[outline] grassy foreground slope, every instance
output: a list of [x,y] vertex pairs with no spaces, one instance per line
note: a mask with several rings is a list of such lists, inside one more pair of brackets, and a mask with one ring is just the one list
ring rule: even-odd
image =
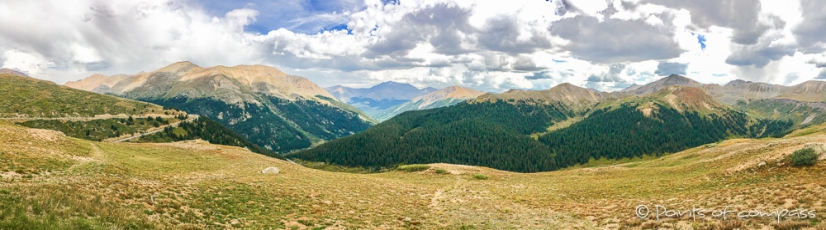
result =
[[[205,229],[228,228],[263,229],[349,229],[353,228],[418,229],[640,229],[663,228],[702,229],[763,228],[826,227],[822,220],[826,209],[823,202],[826,197],[826,165],[822,162],[807,168],[790,167],[784,156],[810,143],[826,142],[826,126],[821,125],[798,131],[783,139],[737,139],[691,149],[656,159],[642,160],[607,166],[527,174],[499,171],[481,167],[433,164],[430,169],[418,172],[392,172],[376,174],[348,174],[313,170],[234,147],[212,145],[200,142],[156,144],[102,143],[70,138],[53,131],[31,129],[0,122],[0,229],[63,229],[76,228],[99,229]],[[815,219],[794,219],[777,222],[771,218],[732,220],[711,219],[694,221],[689,218],[656,221],[652,215],[643,221],[633,215],[635,207],[640,204],[665,206],[675,209],[690,209],[694,205],[708,209],[721,209],[727,206],[739,210],[814,209],[818,215]],[[280,168],[281,174],[260,174],[261,169],[272,166]],[[490,179],[477,180],[475,174],[483,174]]]
[[27,127],[48,129],[60,131],[70,136],[90,140],[100,141],[134,133],[145,132],[155,127],[179,121],[176,116],[184,116],[184,112],[163,107],[158,105],[80,90],[58,85],[52,82],[14,74],[0,74],[0,105],[0,119],[18,123]]
[[177,111],[165,110],[162,106],[84,91],[58,85],[54,83],[29,77],[12,74],[0,74],[0,94],[3,98],[0,102],[0,118],[57,118],[74,117],[78,118],[93,117],[100,115],[138,115],[155,114],[168,115]]

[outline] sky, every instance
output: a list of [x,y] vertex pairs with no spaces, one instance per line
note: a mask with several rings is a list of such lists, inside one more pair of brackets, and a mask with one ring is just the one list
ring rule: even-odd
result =
[[671,74],[681,74],[703,83],[724,84],[735,79],[790,85],[812,80],[826,80],[826,0],[514,0],[510,1],[458,0],[355,0],[329,1],[314,0],[238,1],[210,0],[38,0],[3,0],[0,4],[0,60],[2,67],[20,70],[32,76],[62,84],[98,73],[107,75],[130,74],[155,70],[178,61],[190,61],[202,67],[262,64],[276,67],[287,73],[305,77],[322,86],[344,85],[354,87],[365,87],[387,81],[405,82],[420,87],[444,87],[456,85],[494,92],[512,89],[546,89],[565,82],[602,91],[614,91],[636,84],[645,84]]

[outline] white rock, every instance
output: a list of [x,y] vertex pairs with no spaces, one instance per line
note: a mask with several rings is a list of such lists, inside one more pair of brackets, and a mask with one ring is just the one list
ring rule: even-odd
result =
[[277,174],[281,171],[276,167],[269,167],[261,171],[261,173],[268,174]]
[[757,167],[761,167],[766,165],[766,162],[764,161],[760,161],[762,162],[758,163]]

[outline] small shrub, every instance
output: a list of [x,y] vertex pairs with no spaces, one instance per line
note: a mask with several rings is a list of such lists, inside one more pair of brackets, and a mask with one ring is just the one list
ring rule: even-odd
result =
[[437,169],[436,168],[435,173],[440,174],[449,174],[449,172],[447,170],[439,168],[440,169]]
[[795,166],[810,166],[814,165],[817,161],[818,155],[813,148],[804,148],[794,152],[792,155],[792,164]]
[[486,180],[490,178],[486,175],[482,174],[476,174],[475,173],[474,178],[480,180]]
[[413,165],[403,165],[398,167],[397,170],[402,171],[408,172],[412,172],[423,171],[428,169],[431,167],[428,165],[415,164]]

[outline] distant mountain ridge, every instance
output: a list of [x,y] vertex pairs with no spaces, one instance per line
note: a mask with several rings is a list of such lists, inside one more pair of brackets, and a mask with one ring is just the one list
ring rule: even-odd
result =
[[409,100],[417,96],[436,91],[436,88],[428,87],[420,89],[410,84],[388,81],[373,86],[369,88],[354,88],[342,86],[339,85],[325,88],[338,99],[344,102],[349,102],[351,98],[367,98],[377,100],[387,99],[396,100]]
[[16,70],[5,68],[0,68],[0,74],[11,74],[16,75],[29,77],[30,76],[22,72]]
[[65,84],[71,87],[135,99],[177,108],[214,119],[256,144],[277,152],[287,152],[298,149],[308,148],[313,144],[341,137],[365,130],[373,124],[374,120],[360,111],[335,99],[332,94],[305,78],[284,73],[276,68],[262,65],[219,66],[204,68],[189,62],[178,62],[154,71],[141,73],[134,75],[118,75],[110,77],[94,75],[82,80]]
[[772,98],[781,99],[789,99],[806,102],[826,102],[826,82],[813,80],[808,81],[795,85],[787,86],[758,82],[747,81],[738,79],[723,85],[713,84],[702,84],[689,78],[679,75],[673,74],[643,86],[634,85],[617,92],[624,94],[638,95],[649,94],[670,86],[688,86],[701,88],[714,97],[729,105],[734,104],[741,100],[760,99],[768,99]]
[[524,101],[537,103],[561,103],[572,108],[581,107],[586,107],[594,104],[602,100],[619,97],[619,94],[615,93],[598,92],[592,89],[579,87],[568,83],[563,83],[555,86],[550,89],[544,90],[510,90],[500,94],[489,93],[478,97],[470,101],[470,103],[504,101],[510,102],[519,101]]
[[420,89],[410,84],[387,81],[368,88],[352,88],[339,85],[325,88],[337,99],[343,102],[351,105],[363,111],[372,117],[377,117],[383,112],[391,107],[398,106],[416,97],[435,91],[435,88],[428,87]]
[[459,86],[452,86],[437,90],[424,95],[418,96],[402,104],[390,108],[378,114],[375,118],[381,121],[389,119],[403,112],[414,110],[420,110],[436,108],[453,105],[468,100],[473,99],[484,94],[483,92],[468,88],[464,88]]
[[792,120],[796,126],[803,126],[821,123],[826,121],[826,82],[820,81],[807,81],[797,85],[787,86],[766,83],[741,80],[734,80],[724,85],[712,84],[702,84],[680,75],[671,75],[643,86],[632,86],[624,90],[619,91],[619,93],[629,95],[638,95],[675,86],[688,86],[700,88],[714,98],[721,102],[759,118],[781,120]]

